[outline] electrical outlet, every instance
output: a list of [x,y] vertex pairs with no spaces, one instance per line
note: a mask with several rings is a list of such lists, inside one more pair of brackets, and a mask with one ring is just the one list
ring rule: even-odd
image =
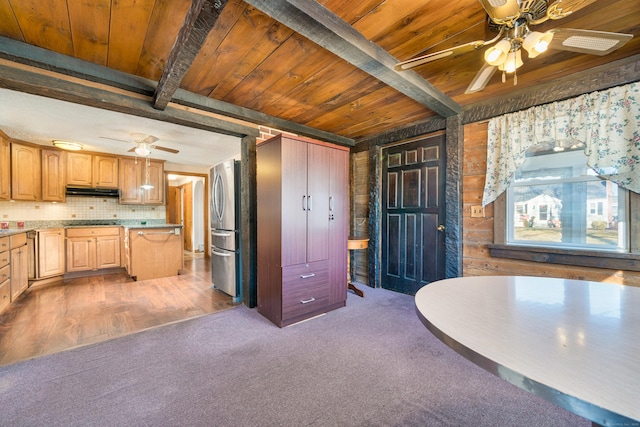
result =
[[476,217],[481,218],[485,216],[484,209],[484,207],[482,206],[471,206],[471,217]]

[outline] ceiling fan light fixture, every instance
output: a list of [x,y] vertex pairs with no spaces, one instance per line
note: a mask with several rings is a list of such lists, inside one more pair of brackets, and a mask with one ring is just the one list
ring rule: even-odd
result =
[[534,58],[547,50],[553,38],[553,32],[548,32],[542,33],[534,31],[528,34],[524,39],[522,46],[528,52],[529,58]]
[[498,66],[502,64],[506,59],[508,54],[511,47],[510,43],[507,39],[503,39],[495,45],[486,50],[484,57],[486,62],[490,65],[494,66]]
[[500,65],[498,67],[499,70],[504,71],[508,73],[513,73],[524,64],[521,57],[521,50],[517,48],[517,50],[509,52],[505,61]]
[[140,143],[134,150],[136,154],[142,157],[145,157],[149,155],[150,153],[150,151],[146,143]]

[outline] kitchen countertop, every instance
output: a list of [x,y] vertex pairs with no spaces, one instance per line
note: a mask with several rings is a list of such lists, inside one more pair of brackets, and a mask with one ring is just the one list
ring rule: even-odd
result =
[[12,228],[10,229],[4,229],[0,230],[0,237],[5,236],[9,236],[27,232],[34,231],[36,230],[32,228],[26,228],[20,229],[16,228]]
[[184,226],[181,224],[148,224],[146,225],[124,225],[123,227],[126,229],[141,229],[160,228],[181,228]]

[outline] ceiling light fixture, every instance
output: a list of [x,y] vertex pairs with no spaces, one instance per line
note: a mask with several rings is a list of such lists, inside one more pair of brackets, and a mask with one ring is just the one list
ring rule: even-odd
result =
[[145,163],[145,183],[141,185],[141,188],[145,190],[149,190],[154,188],[154,187],[150,182],[150,177],[149,168],[150,160],[147,156]]
[[134,149],[135,153],[142,157],[145,157],[149,155],[150,153],[150,151],[146,143],[139,143],[137,147]]
[[83,145],[78,143],[60,140],[53,140],[52,142],[55,147],[66,150],[74,151],[78,151],[83,149]]
[[[517,79],[516,70],[524,64],[522,60],[522,47],[526,50],[529,58],[534,58],[547,50],[553,38],[554,34],[551,30],[543,33],[528,30],[527,20],[522,18],[515,21],[512,28],[509,28],[505,37],[493,46],[486,50],[484,56],[485,62],[490,66],[496,67],[503,72],[502,81],[506,82],[506,77],[505,73],[514,73],[514,85],[517,85]],[[467,93],[473,92],[468,89]]]

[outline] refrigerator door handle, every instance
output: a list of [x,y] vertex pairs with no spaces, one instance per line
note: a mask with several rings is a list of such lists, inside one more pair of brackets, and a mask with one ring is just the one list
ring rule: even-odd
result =
[[229,253],[224,253],[218,252],[212,249],[212,254],[216,255],[217,256],[225,257],[229,257],[232,255]]
[[305,211],[306,211],[306,195],[303,195],[302,198],[302,210]]
[[218,237],[230,237],[231,235],[230,233],[226,233],[212,232],[212,235]]

